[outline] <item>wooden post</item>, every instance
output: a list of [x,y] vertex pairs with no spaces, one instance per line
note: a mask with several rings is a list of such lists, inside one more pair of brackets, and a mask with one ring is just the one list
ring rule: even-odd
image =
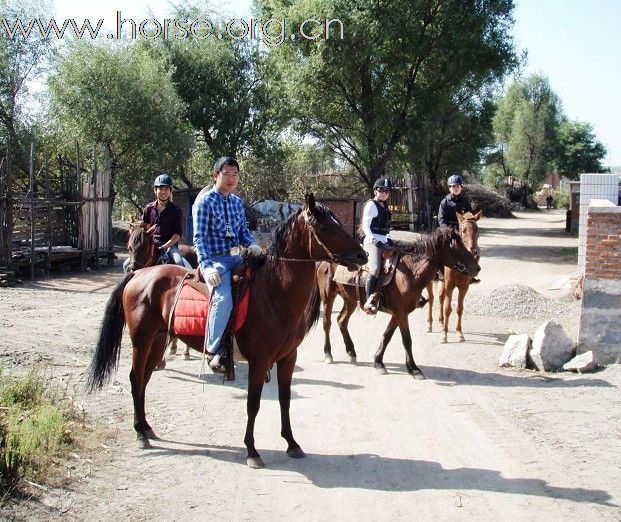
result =
[[99,180],[96,150],[96,144],[93,147],[93,173],[92,177],[93,195],[94,200],[93,205],[94,212],[92,224],[94,225],[93,230],[94,234],[95,252],[95,265],[98,270],[99,268],[99,216],[98,207],[99,203],[97,200],[99,197],[98,185],[99,187],[98,178]]
[[48,237],[48,251],[45,269],[46,274],[50,275],[51,269],[52,247],[53,239],[52,235],[53,233],[51,209],[50,196],[49,162],[48,161],[48,150],[45,150],[44,162],[45,164],[45,179],[46,209],[47,229]]
[[34,142],[31,142],[30,153],[29,178],[29,188],[30,210],[30,220],[31,218],[30,229],[31,254],[30,261],[30,279],[33,280],[35,273],[35,210],[34,187]]
[[410,216],[409,223],[409,230],[414,233],[415,230],[414,216],[415,210],[415,203],[413,183],[413,177],[411,174],[407,174],[405,177],[407,188],[407,211]]
[[83,204],[78,209],[78,243],[77,247],[81,250],[80,259],[80,271],[84,272],[86,268],[86,259],[84,235],[84,223],[83,214],[85,201],[84,200],[83,186],[81,182],[80,159],[80,149],[79,144],[76,140],[76,192]]

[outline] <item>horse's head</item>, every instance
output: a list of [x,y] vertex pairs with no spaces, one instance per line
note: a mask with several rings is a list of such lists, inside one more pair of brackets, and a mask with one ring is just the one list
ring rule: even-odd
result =
[[457,231],[450,228],[440,227],[434,232],[433,236],[435,247],[435,253],[439,262],[445,266],[467,274],[471,277],[476,276],[480,270],[477,259],[474,256],[466,247],[460,235]]
[[314,195],[310,194],[305,197],[305,207],[277,229],[275,240],[272,246],[272,252],[275,256],[322,261],[328,261],[346,266],[353,271],[367,262],[367,255],[360,245],[343,227],[341,223],[328,207],[315,201]]
[[480,211],[475,214],[469,212],[462,214],[457,214],[459,226],[459,232],[466,248],[471,252],[477,261],[480,259],[480,251],[478,245],[479,231],[477,222],[482,215],[482,211]]
[[130,224],[129,237],[127,246],[130,260],[129,269],[131,271],[150,266],[155,263],[155,245],[152,234],[147,233],[147,224],[142,221],[134,224]]

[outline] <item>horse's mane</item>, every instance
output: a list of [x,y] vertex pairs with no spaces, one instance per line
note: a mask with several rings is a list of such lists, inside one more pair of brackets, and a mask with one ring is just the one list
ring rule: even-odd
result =
[[[273,240],[268,252],[268,256],[279,257],[284,257],[285,250],[291,238],[291,232],[293,227],[293,223],[302,211],[302,209],[300,209],[277,227],[273,235]],[[320,315],[320,300],[319,289],[316,283],[314,283],[309,306],[304,312],[305,326],[305,336],[309,331],[317,322]],[[332,219],[342,226],[341,222],[327,206],[321,203],[315,203],[315,210],[311,219],[313,224],[320,219]]]
[[423,257],[428,255],[435,250],[442,241],[449,240],[453,234],[453,230],[447,227],[439,227],[429,234],[425,234],[419,239],[409,244],[403,251],[403,253],[409,254],[415,259]]
[[[291,215],[282,223],[278,226],[274,232],[272,244],[268,251],[268,256],[280,257],[284,257],[284,252],[290,239],[293,223],[302,211],[302,208],[295,213]],[[317,202],[315,205],[315,211],[311,220],[312,223],[316,222],[318,218],[330,218],[332,219],[342,226],[342,224],[339,220],[326,205]]]

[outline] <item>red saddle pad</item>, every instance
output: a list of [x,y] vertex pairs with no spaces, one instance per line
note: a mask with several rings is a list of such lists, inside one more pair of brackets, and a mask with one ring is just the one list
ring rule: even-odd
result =
[[[191,286],[184,283],[174,311],[173,322],[173,332],[179,336],[204,336],[209,310],[210,302],[209,298]],[[237,308],[233,328],[233,332],[238,331],[244,323],[247,315],[250,292],[246,291]]]

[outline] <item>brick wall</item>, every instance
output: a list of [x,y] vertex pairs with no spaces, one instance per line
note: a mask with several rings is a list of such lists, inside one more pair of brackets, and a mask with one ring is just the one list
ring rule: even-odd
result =
[[584,274],[583,297],[580,322],[579,345],[579,352],[592,350],[598,363],[604,364],[621,362],[621,290],[621,208],[606,200],[592,199],[589,205],[586,226],[585,270]]
[[357,215],[359,204],[358,200],[346,199],[322,199],[319,201],[329,207],[330,209],[342,223],[344,228],[353,236],[355,235],[355,229],[358,223],[359,219]]

